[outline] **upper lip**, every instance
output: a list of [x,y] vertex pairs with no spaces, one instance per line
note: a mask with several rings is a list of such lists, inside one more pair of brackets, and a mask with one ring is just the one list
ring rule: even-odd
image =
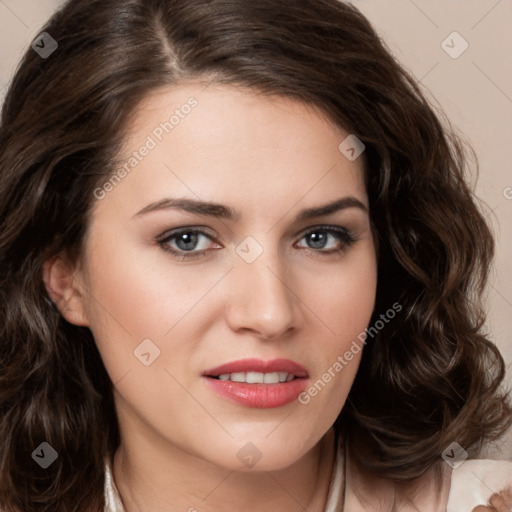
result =
[[285,359],[277,359],[267,360],[247,358],[227,363],[205,371],[202,375],[216,377],[220,375],[245,372],[258,372],[263,373],[284,372],[295,375],[297,377],[308,377],[307,370],[301,365],[291,360]]

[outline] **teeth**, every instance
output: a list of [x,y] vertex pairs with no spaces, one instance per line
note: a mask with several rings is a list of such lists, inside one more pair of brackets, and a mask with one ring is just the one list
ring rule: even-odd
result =
[[248,383],[263,383],[265,375],[261,373],[257,372],[247,372],[246,374],[245,381]]
[[292,381],[295,377],[295,376],[286,372],[273,372],[269,373],[253,372],[238,372],[236,373],[218,375],[219,380],[224,381],[243,382],[252,384],[255,383],[261,383],[274,384]]
[[273,373],[268,373],[262,374],[263,376],[263,383],[276,384],[280,382],[279,372],[271,372]]

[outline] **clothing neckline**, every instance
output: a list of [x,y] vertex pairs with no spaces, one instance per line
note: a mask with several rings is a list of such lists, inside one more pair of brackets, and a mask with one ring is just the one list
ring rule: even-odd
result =
[[331,478],[324,512],[342,512],[344,508],[346,480],[346,453],[342,436],[335,431],[334,430],[335,440],[335,456]]

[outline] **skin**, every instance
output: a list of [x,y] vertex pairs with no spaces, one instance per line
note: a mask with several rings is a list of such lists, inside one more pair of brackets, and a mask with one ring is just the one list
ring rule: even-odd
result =
[[[90,327],[113,385],[122,443],[114,458],[114,477],[127,511],[226,511],[250,509],[255,512],[271,510],[323,510],[332,468],[334,447],[331,426],[343,407],[362,356],[360,352],[306,405],[297,402],[270,409],[256,409],[233,403],[210,391],[201,375],[206,369],[246,357],[292,359],[307,368],[311,383],[317,381],[368,325],[374,305],[377,276],[376,251],[367,210],[351,207],[312,219],[298,222],[295,217],[303,209],[325,205],[345,196],[353,196],[368,209],[361,157],[350,162],[337,148],[348,134],[311,107],[287,98],[264,96],[237,88],[191,83],[154,92],[143,101],[131,120],[122,161],[143,144],[150,133],[193,95],[199,105],[168,135],[121,182],[93,206],[81,261],[73,267],[62,254],[46,263],[43,275],[49,294],[69,322]],[[136,215],[143,208],[166,197],[184,197],[220,203],[239,211],[239,218],[228,220],[199,215],[172,208]],[[200,236],[198,248],[208,253],[187,261],[168,253],[157,240],[165,233],[183,227],[204,227],[212,238]],[[319,249],[306,234],[319,225],[338,226],[348,229],[356,240],[350,245],[320,229],[327,238]],[[134,349],[147,338],[160,349],[160,356],[147,367],[134,356]],[[253,263],[247,263],[235,250],[248,235],[254,238],[264,251]],[[236,453],[250,441],[262,456],[252,468],[243,465]],[[176,237],[170,247],[180,250]],[[323,254],[339,247],[339,253]]]

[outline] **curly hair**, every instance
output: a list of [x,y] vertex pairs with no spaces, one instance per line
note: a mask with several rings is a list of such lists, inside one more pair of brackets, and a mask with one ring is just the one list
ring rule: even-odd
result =
[[[334,123],[354,134],[364,143],[365,180],[379,249],[377,295],[372,322],[396,300],[404,307],[396,322],[368,341],[350,396],[334,427],[348,437],[356,461],[374,473],[396,481],[415,479],[439,460],[441,452],[453,441],[474,452],[486,441],[499,438],[511,423],[511,406],[502,388],[505,371],[503,358],[483,330],[485,318],[482,298],[495,245],[485,217],[468,182],[468,150],[448,123],[443,124],[413,78],[398,64],[365,17],[355,7],[337,0],[294,0],[292,8],[282,0],[68,0],[42,29],[58,41],[58,49],[46,60],[28,48],[9,87],[3,107],[0,130],[0,507],[3,512],[103,511],[104,459],[114,453],[120,441],[111,383],[89,329],[67,323],[49,298],[42,281],[42,264],[62,251],[75,260],[79,259],[96,188],[115,171],[128,122],[141,100],[156,89],[195,80],[246,87],[258,93],[289,97],[318,107]],[[60,454],[57,462],[44,471],[30,460],[32,451],[45,440]]]

